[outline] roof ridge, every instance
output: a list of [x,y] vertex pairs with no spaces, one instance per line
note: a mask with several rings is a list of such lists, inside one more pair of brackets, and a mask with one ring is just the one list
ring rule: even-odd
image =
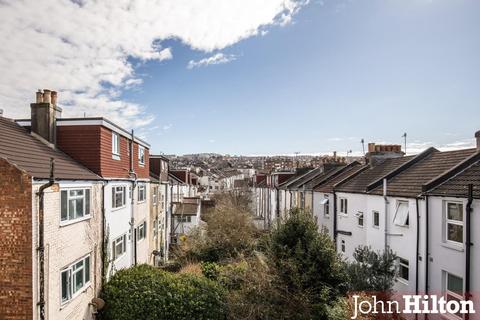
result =
[[368,192],[378,187],[382,184],[384,179],[388,180],[392,178],[416,164],[423,160],[427,157],[435,152],[439,152],[436,148],[430,147],[425,150],[419,154],[415,155],[414,157],[403,164],[395,168],[380,178],[373,182],[367,185],[366,190]]
[[477,163],[480,159],[480,151],[477,152],[469,156],[451,168],[441,173],[441,174],[422,185],[422,191],[423,193],[427,192],[444,183],[466,170]]

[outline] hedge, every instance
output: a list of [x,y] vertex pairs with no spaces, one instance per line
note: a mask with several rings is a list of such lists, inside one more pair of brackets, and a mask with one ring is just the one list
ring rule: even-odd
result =
[[212,281],[204,277],[190,274],[174,274],[146,265],[141,265],[118,271],[104,287],[101,296],[106,302],[105,308],[101,312],[100,318],[106,320],[129,320],[134,319],[151,320],[172,319],[185,320],[196,319],[200,320],[207,319],[226,319],[225,291]]

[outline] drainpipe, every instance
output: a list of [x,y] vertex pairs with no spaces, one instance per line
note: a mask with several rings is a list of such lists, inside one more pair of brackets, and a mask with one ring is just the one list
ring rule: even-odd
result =
[[132,255],[133,253],[132,261],[133,265],[137,265],[137,245],[135,228],[134,209],[134,201],[135,189],[137,181],[137,175],[134,170],[133,159],[134,134],[134,133],[134,130],[131,131],[130,158],[130,170],[129,174],[132,179],[132,175],[134,180],[131,180],[132,187],[131,202],[131,209],[130,230],[132,238]]
[[337,252],[337,195],[334,189],[333,192],[333,234],[335,249]]
[[[472,208],[473,198],[473,184],[468,184],[468,200],[466,208],[466,244],[465,242],[466,247],[465,252],[466,252],[465,263],[465,300],[470,300],[471,296],[470,290],[471,280],[471,245],[472,247],[471,238],[471,214],[473,210]],[[468,320],[470,315],[466,314],[464,319]]]
[[[428,194],[425,198],[426,205],[425,222],[426,229],[425,236],[425,247],[426,245],[425,254],[425,295],[428,295],[429,291],[429,199]],[[428,314],[424,317],[428,318]]]
[[419,226],[420,222],[419,205],[419,200],[420,199],[416,198],[416,247],[416,257],[415,268],[416,272],[415,277],[415,294],[418,295],[419,291],[419,264],[418,260],[419,254],[419,237],[420,233]]
[[37,195],[39,198],[38,221],[38,230],[39,238],[37,250],[39,258],[39,300],[37,304],[39,308],[40,320],[46,320],[45,313],[45,268],[44,253],[45,249],[44,238],[44,191],[49,188],[53,185],[55,181],[54,174],[54,160],[55,159],[51,158],[50,163],[50,173],[49,182],[48,182],[40,187]]
[[102,182],[102,190],[101,203],[102,207],[101,232],[101,237],[102,241],[101,248],[101,254],[102,258],[101,267],[101,286],[102,288],[105,282],[106,284],[106,269],[105,262],[108,261],[106,241],[106,234],[107,236],[106,227],[105,206],[105,182]]
[[385,227],[384,234],[384,251],[387,252],[388,248],[388,219],[389,221],[388,212],[388,206],[387,187],[387,179],[384,179],[383,182],[383,193],[385,208],[385,218],[384,229]]
[[281,223],[279,222],[280,212],[279,195],[279,191],[278,187],[275,187],[276,193],[276,212],[277,224]]

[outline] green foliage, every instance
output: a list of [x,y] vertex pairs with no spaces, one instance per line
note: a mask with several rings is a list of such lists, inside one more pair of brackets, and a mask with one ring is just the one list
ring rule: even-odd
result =
[[166,319],[225,319],[224,290],[216,284],[208,279],[190,274],[172,274],[146,265],[143,265],[118,271],[104,287],[101,296],[106,301],[106,305],[101,315],[101,319],[110,320],[153,319],[157,320]]
[[345,264],[336,253],[334,245],[327,234],[319,232],[311,214],[295,208],[290,214],[287,220],[272,231],[268,253],[278,276],[289,292],[300,298],[310,310],[306,310],[307,318],[320,319],[328,319],[328,307],[335,303],[337,298],[345,294],[348,288],[348,275],[345,269]]
[[382,292],[386,294],[390,293],[396,280],[396,255],[390,250],[379,252],[373,250],[367,246],[360,246],[355,249],[353,256],[355,261],[349,264],[348,269],[350,277],[350,291]]
[[201,265],[202,274],[207,278],[211,280],[217,280],[220,273],[220,267],[218,264],[211,262],[202,262]]
[[229,194],[219,195],[215,200],[215,207],[203,215],[202,219],[207,223],[201,230],[197,229],[188,235],[186,240],[176,253],[177,259],[183,263],[195,261],[222,262],[231,260],[250,255],[255,249],[260,233],[253,223],[253,216],[249,209],[249,203],[246,196],[242,195]]

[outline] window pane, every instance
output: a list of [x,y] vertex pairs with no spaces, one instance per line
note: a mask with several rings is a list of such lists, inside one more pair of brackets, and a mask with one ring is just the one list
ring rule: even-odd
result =
[[70,200],[69,201],[69,215],[68,219],[71,220],[75,218],[75,214],[76,200],[74,199]]
[[397,206],[396,215],[395,213],[394,223],[401,226],[408,225],[409,210],[407,202],[399,202]]
[[462,243],[463,241],[463,226],[449,223],[447,225],[447,238],[448,240],[457,242]]
[[70,287],[69,274],[69,270],[64,270],[66,271],[62,271],[61,276],[61,286],[62,302],[69,300],[70,296]]
[[90,191],[91,190],[87,189],[85,191],[85,210],[84,215],[89,215],[90,213]]
[[451,220],[463,221],[463,207],[461,204],[453,203],[448,203],[447,208],[447,213],[448,213],[447,217],[450,221]]
[[447,277],[447,290],[453,292],[460,294],[464,293],[463,292],[463,279],[458,277],[451,274],[448,274]]
[[61,221],[64,221],[68,219],[68,202],[67,191],[65,190],[63,191],[61,191]]
[[84,199],[82,198],[76,200],[76,213],[75,218],[83,217],[84,213]]
[[[81,271],[74,272],[74,291],[75,293],[81,289],[84,285],[84,279],[83,270],[79,270]],[[83,261],[82,262],[83,264]]]
[[85,283],[89,282],[90,278],[90,257],[86,257],[88,258],[85,258]]

